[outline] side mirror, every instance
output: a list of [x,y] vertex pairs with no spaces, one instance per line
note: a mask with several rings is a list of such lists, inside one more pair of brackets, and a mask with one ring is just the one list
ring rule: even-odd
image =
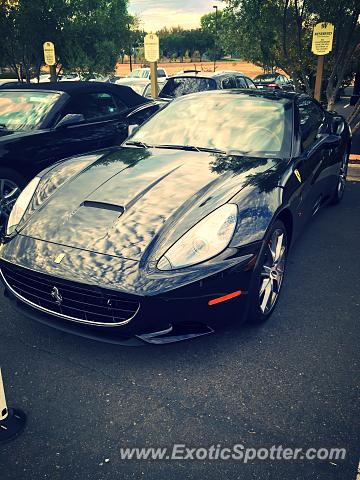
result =
[[84,121],[85,119],[84,115],[82,114],[66,114],[60,121],[56,126],[55,129],[64,128],[78,124]]
[[129,125],[128,129],[128,133],[129,137],[133,132],[134,134],[135,130],[140,126],[136,124],[131,124],[133,125]]
[[335,135],[341,135],[344,129],[345,125],[343,118],[338,116],[339,117],[334,116],[332,120],[332,132],[335,133],[337,134]]

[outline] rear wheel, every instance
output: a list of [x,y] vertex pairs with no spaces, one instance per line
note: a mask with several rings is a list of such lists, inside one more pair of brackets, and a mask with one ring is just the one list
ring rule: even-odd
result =
[[329,204],[334,205],[339,204],[343,197],[346,185],[346,179],[348,167],[348,164],[349,152],[346,150],[343,155],[340,169],[338,179],[336,190],[334,192],[331,198]]
[[272,313],[279,298],[284,276],[288,247],[287,233],[284,225],[281,221],[277,220],[272,227],[266,236],[260,254],[258,263],[254,273],[254,278],[253,285],[249,294],[249,301],[248,322],[254,324],[261,323],[267,320]]
[[11,210],[20,194],[26,183],[24,179],[16,172],[10,169],[0,168],[0,235],[2,235],[5,231],[6,226]]

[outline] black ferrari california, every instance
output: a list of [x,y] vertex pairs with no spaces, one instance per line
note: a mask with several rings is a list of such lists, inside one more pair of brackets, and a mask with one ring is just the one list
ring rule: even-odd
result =
[[258,323],[268,319],[275,307],[281,290],[289,248],[308,220],[325,204],[337,204],[343,197],[351,138],[349,127],[341,116],[324,111],[320,104],[308,96],[279,92],[214,91],[185,96],[175,100],[136,130],[123,145],[75,157],[45,170],[33,179],[20,195],[11,213],[0,251],[0,268],[6,296],[25,314],[49,325],[86,336],[120,343],[130,339],[155,343],[164,343],[206,333],[222,324],[226,317]]

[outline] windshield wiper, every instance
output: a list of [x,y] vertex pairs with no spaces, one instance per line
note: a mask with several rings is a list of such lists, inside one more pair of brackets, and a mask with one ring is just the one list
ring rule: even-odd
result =
[[205,152],[226,154],[225,153],[227,152],[218,149],[205,147],[199,147],[191,145],[186,145],[166,144],[159,144],[153,146],[156,148],[173,149],[189,151]]
[[127,141],[123,144],[125,145],[129,145],[138,147],[147,148],[152,148],[153,146],[140,141]]
[[155,145],[155,148],[174,149],[179,150],[196,151],[200,151],[198,147],[193,146],[189,145],[185,145],[167,144],[159,144]]

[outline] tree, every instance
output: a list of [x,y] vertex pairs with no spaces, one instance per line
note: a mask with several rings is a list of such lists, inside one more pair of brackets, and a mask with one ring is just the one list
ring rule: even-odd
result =
[[228,27],[226,31],[227,41],[231,43],[236,42],[243,58],[262,66],[267,70],[274,67],[282,69],[292,77],[298,88],[301,81],[309,95],[312,91],[311,79],[316,71],[316,58],[311,52],[312,31],[315,24],[322,21],[327,21],[333,23],[335,27],[335,34],[333,51],[326,58],[326,64],[325,77],[327,85],[326,92],[328,109],[332,110],[337,95],[350,61],[354,54],[360,35],[358,20],[360,12],[360,2],[356,0],[344,0],[340,2],[325,2],[321,0],[225,0],[227,4],[225,11]]
[[215,45],[216,47],[216,58],[218,59],[222,57],[227,49],[224,47],[227,45],[224,39],[224,35],[226,31],[226,17],[223,11],[219,10],[216,12],[212,12],[201,17],[201,30],[207,35],[208,43],[208,51],[211,57],[213,58],[215,54]]
[[66,68],[92,72],[103,72],[112,70],[122,47],[128,43],[128,30],[134,19],[127,14],[127,0],[52,0],[0,0],[0,30],[2,34],[2,40],[0,48],[0,64],[8,66],[23,80],[18,68],[19,64],[27,82],[34,73],[38,73],[43,62],[43,42],[52,41],[55,45],[56,54],[60,65]]
[[170,29],[164,28],[157,32],[160,38],[160,45],[163,56],[170,58],[180,58],[182,62],[184,56],[188,53],[191,59],[197,51],[201,58],[206,51],[212,46],[212,36],[207,32],[205,32],[201,29],[184,29],[180,27],[174,27]]

